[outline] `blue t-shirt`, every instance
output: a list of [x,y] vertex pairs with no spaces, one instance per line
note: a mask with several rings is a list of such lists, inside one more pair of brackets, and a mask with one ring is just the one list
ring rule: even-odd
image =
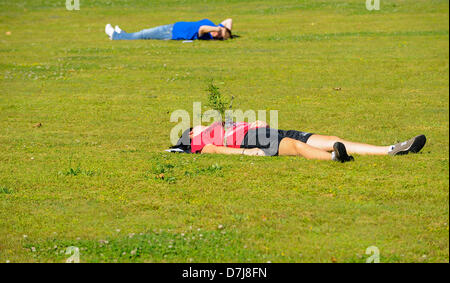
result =
[[194,40],[198,39],[205,40],[210,40],[214,38],[212,36],[209,32],[200,37],[198,35],[198,31],[200,27],[204,25],[208,26],[212,26],[217,27],[214,23],[208,19],[204,19],[196,22],[179,22],[175,23],[173,28],[172,35],[172,40]]

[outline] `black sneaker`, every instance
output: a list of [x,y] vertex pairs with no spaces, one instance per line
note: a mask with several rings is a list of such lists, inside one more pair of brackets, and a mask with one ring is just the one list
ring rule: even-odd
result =
[[418,153],[424,146],[426,142],[426,138],[425,135],[421,135],[413,138],[407,141],[394,145],[391,150],[388,151],[389,155],[404,155],[410,153]]
[[342,163],[351,161],[355,161],[354,160],[353,156],[349,156],[347,153],[346,148],[344,144],[340,142],[336,142],[333,146],[334,150],[334,159],[332,160],[338,161]]

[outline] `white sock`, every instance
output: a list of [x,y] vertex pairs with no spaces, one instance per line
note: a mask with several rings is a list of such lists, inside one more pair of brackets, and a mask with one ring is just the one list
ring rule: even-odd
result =
[[396,145],[392,145],[389,147],[389,151],[390,151],[394,150],[395,146]]
[[331,152],[333,162],[334,161],[336,161],[336,154],[333,150],[333,152]]
[[107,24],[105,27],[105,32],[110,38],[111,40],[112,38],[112,36],[114,32],[114,29],[111,24]]
[[114,32],[121,33],[122,31],[118,25],[116,25],[114,29],[116,31]]

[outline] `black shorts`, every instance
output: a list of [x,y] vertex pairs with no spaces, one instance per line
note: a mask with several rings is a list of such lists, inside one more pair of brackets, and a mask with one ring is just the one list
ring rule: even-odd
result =
[[245,136],[240,147],[243,148],[259,148],[265,152],[266,156],[273,156],[278,155],[279,145],[282,139],[287,138],[298,140],[304,143],[306,143],[313,134],[294,130],[288,130],[288,131],[269,128],[258,128],[249,130]]

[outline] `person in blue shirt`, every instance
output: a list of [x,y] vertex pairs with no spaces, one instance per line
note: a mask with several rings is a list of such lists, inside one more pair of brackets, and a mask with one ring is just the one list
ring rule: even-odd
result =
[[109,36],[111,40],[133,40],[146,39],[169,40],[224,40],[232,38],[232,19],[226,19],[221,24],[215,25],[209,18],[194,22],[177,22],[174,24],[159,26],[154,28],[146,29],[133,33],[128,33],[122,30],[116,25],[114,29],[109,23],[105,28],[105,33]]

